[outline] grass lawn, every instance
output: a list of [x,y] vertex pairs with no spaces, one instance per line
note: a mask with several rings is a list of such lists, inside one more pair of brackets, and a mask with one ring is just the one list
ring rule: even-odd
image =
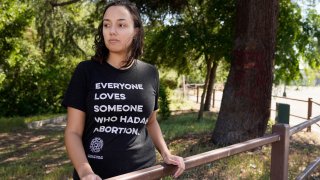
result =
[[[0,132],[0,179],[67,179],[72,177],[72,167],[67,157],[64,146],[63,137],[63,130],[49,130],[45,129],[29,130],[22,126],[12,129]],[[212,132],[217,115],[214,113],[205,113],[202,121],[196,121],[197,113],[185,113],[172,116],[169,120],[159,122],[169,147],[173,153],[186,157],[218,148],[210,142]],[[184,173],[179,179],[269,179],[270,156],[271,146],[267,145],[256,151],[243,153],[195,168]],[[289,169],[289,175],[290,179],[294,179],[304,168],[320,154],[320,141],[318,136],[312,133],[301,132],[293,137],[290,144]],[[313,175],[315,178],[319,178],[319,168]],[[170,176],[162,179],[172,179]],[[161,159],[158,154],[159,162]]]

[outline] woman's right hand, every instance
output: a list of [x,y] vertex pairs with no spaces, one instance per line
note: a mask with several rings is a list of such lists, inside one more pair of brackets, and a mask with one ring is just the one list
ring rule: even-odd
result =
[[85,175],[85,176],[80,179],[82,180],[102,180],[98,175],[94,174],[87,174],[89,175]]

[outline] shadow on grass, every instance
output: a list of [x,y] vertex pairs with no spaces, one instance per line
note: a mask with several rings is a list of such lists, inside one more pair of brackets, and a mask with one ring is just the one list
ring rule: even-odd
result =
[[[0,177],[4,179],[66,179],[72,176],[72,167],[67,157],[64,146],[62,130],[26,130],[20,129],[12,132],[0,133]],[[185,157],[220,148],[211,143],[211,136],[217,115],[213,113],[208,112],[204,114],[204,120],[196,121],[197,113],[193,112],[190,112],[172,116],[168,121],[160,121],[161,128],[172,153]],[[267,145],[259,150],[252,152],[246,152],[203,165],[188,171],[183,174],[179,179],[269,179],[270,159],[271,146]],[[290,144],[289,171],[289,179],[293,179],[312,161],[320,154],[320,148],[319,144],[310,144],[310,137],[307,136],[297,141],[293,138]],[[319,179],[320,170],[318,169],[313,174],[314,179]],[[169,177],[163,179],[171,179]]]
[[[253,152],[248,152],[237,155],[232,156],[199,166],[190,170],[186,171],[179,179],[240,179],[269,179],[269,170],[268,172],[269,162],[264,160],[268,158],[267,157],[269,152],[265,152],[260,150]],[[216,149],[220,148],[221,146],[214,145],[211,141],[211,131],[210,133],[198,134],[191,137],[182,137],[181,139],[177,139],[170,142],[170,146],[175,147],[182,146],[178,144],[184,143],[184,147],[178,151],[176,153],[184,157],[187,157],[202,153]]]
[[[266,145],[253,151],[249,151],[238,154],[196,167],[185,172],[179,179],[254,179],[265,180],[270,179],[271,149],[271,145]],[[310,138],[313,137],[309,134],[299,138],[295,137],[292,138],[290,144],[289,167],[289,179],[294,179],[314,160],[320,155],[320,140],[316,140],[315,138],[320,139],[317,134],[313,134],[316,137]],[[187,157],[219,148],[221,147],[214,145],[211,141],[211,132],[195,134],[188,134],[171,139],[167,141],[170,148],[174,153],[183,157]],[[310,179],[320,179],[320,168],[319,168],[313,172]],[[167,180],[172,178],[163,178]]]
[[[43,179],[50,176],[50,173],[55,175],[51,179],[60,179],[60,177],[70,177],[72,170],[70,163],[66,155],[63,138],[63,131],[43,130],[21,130],[17,132],[3,133],[0,134],[0,145],[1,149],[0,158],[0,177],[7,179]],[[56,174],[55,170],[62,171]]]

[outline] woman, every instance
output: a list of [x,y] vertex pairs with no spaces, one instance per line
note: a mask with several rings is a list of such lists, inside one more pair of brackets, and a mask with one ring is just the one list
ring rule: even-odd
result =
[[97,179],[106,178],[149,167],[156,163],[154,145],[161,155],[165,163],[176,165],[178,168],[173,177],[178,177],[185,169],[183,158],[171,154],[164,140],[158,123],[156,119],[159,82],[158,72],[155,67],[136,59],[142,54],[143,38],[143,29],[140,15],[135,5],[127,1],[117,1],[107,5],[103,15],[103,20],[99,26],[95,41],[96,54],[90,60],[79,63],[73,75],[63,101],[62,105],[67,107],[68,117],[65,133],[65,143],[69,157],[75,168],[74,179]]

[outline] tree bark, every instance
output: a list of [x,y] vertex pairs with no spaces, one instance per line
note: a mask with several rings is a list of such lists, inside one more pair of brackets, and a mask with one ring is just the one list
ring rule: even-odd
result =
[[215,144],[227,145],[236,143],[264,135],[270,115],[271,98],[273,75],[273,70],[276,34],[278,8],[279,4],[278,0],[242,0],[237,2],[236,28],[233,52],[232,53],[232,61],[230,71],[223,94],[221,107],[214,131],[213,132],[212,139]]
[[213,64],[210,71],[210,76],[208,86],[206,93],[204,107],[204,111],[210,111],[211,102],[213,89],[216,75],[216,71],[218,66],[218,61],[213,61]]
[[206,72],[207,70],[205,81],[205,83],[203,87],[203,91],[201,96],[200,107],[198,114],[198,116],[197,120],[199,120],[203,118],[204,105],[204,101],[207,89],[209,78],[210,76],[211,62],[207,55],[205,55],[206,63],[207,67]]

